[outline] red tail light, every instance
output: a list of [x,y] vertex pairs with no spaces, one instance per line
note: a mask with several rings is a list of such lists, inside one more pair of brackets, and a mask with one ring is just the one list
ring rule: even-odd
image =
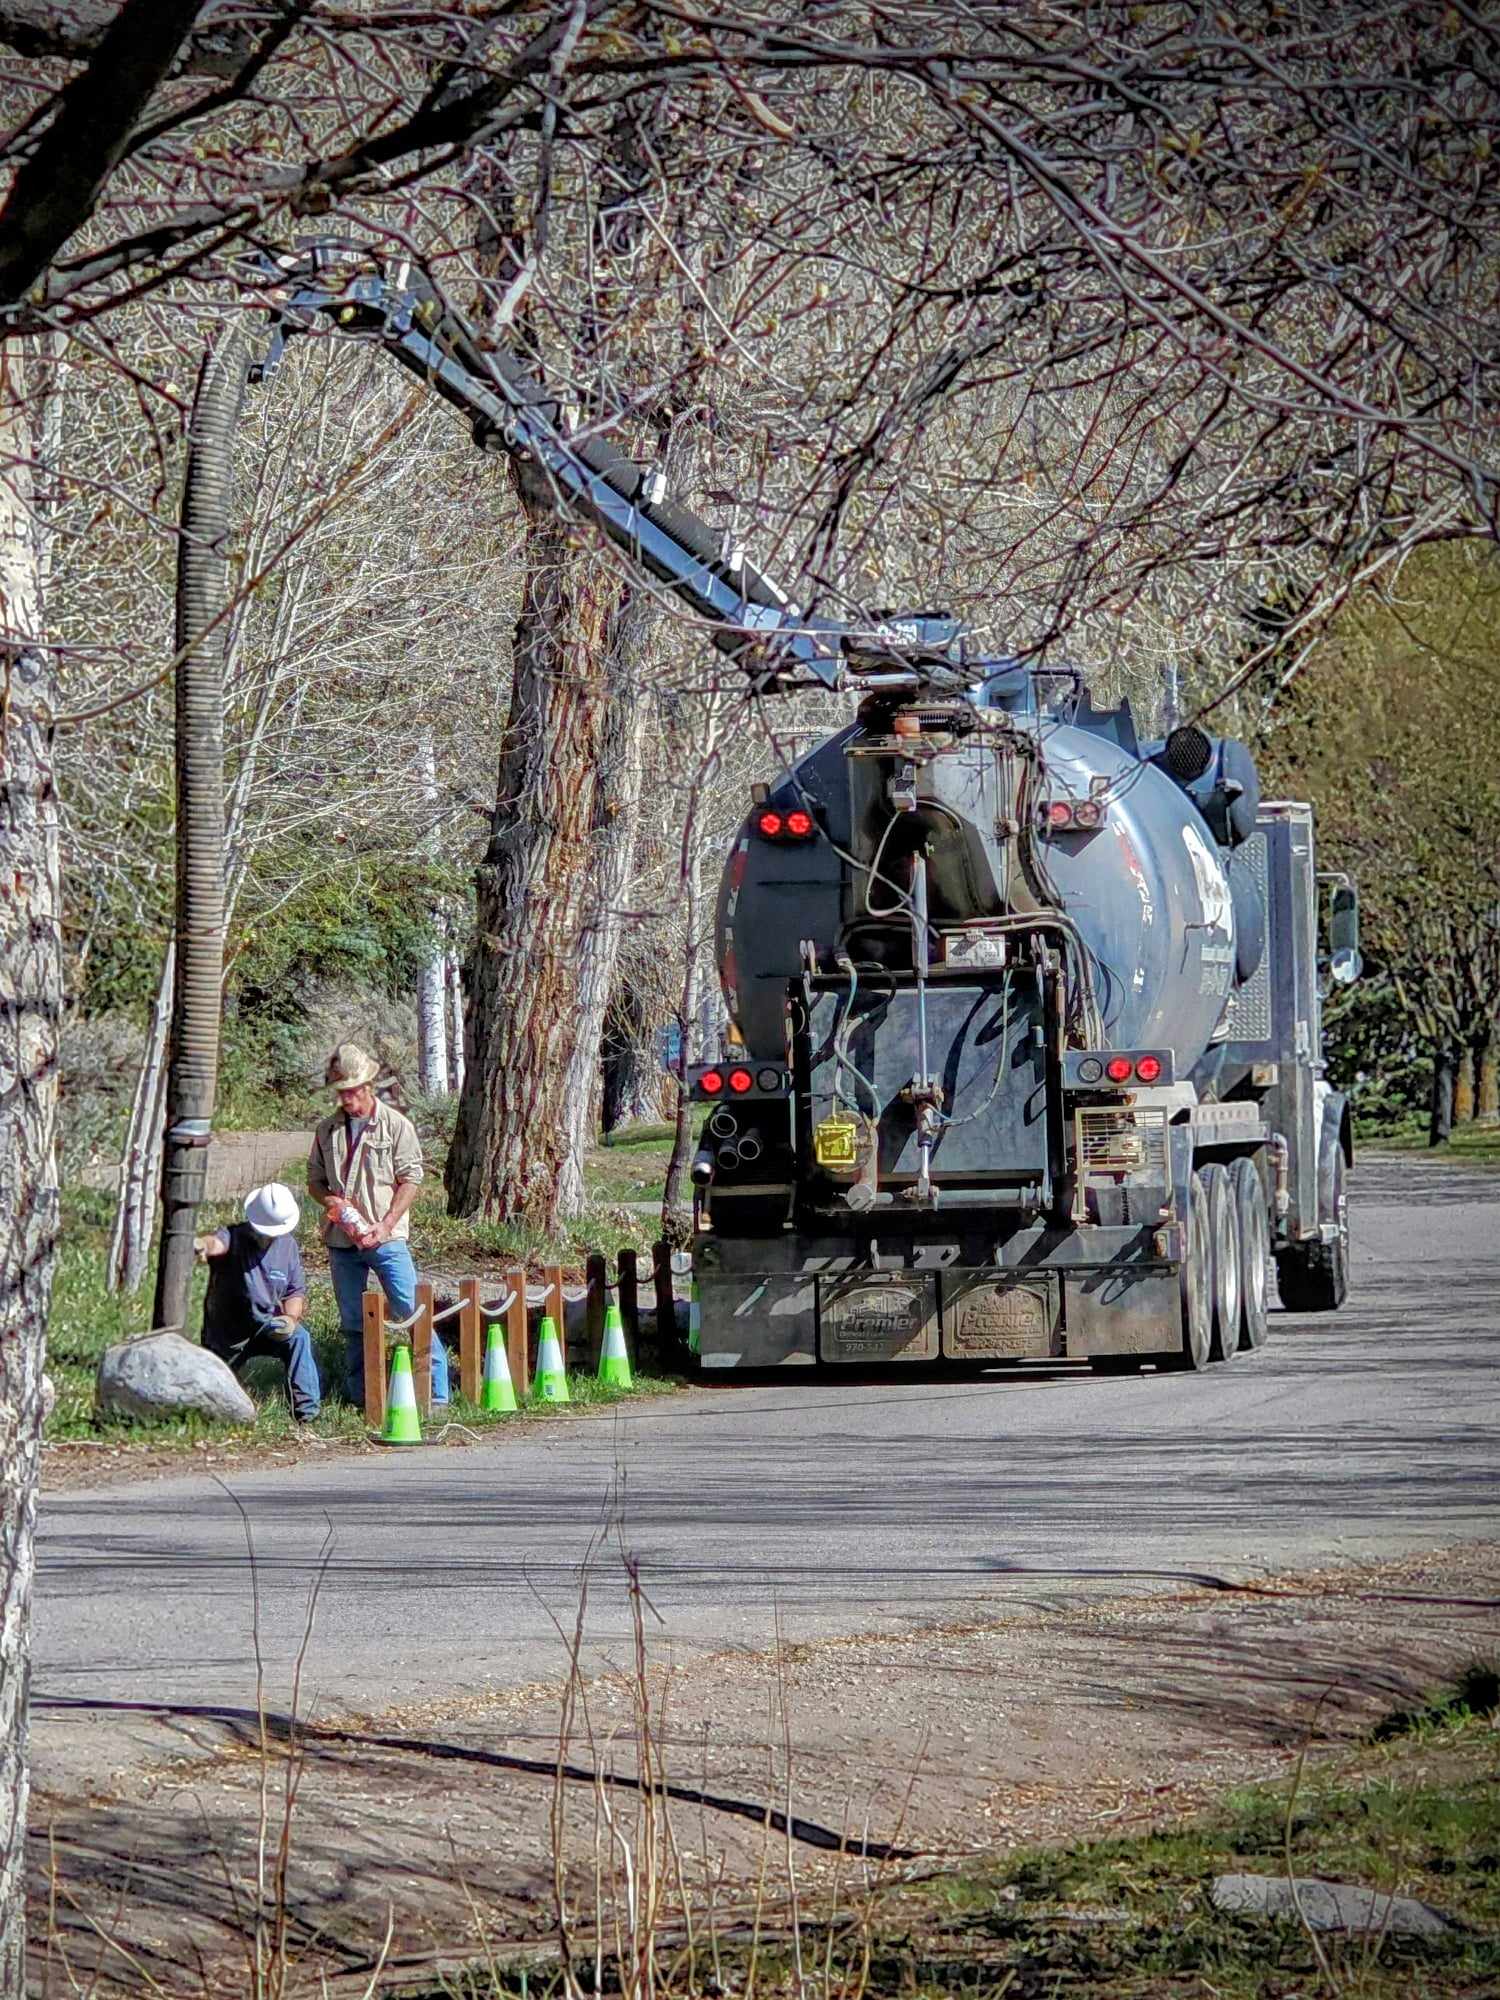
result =
[[757,830],[764,838],[777,839],[783,834],[784,823],[782,815],[772,809],[759,813],[756,822]]
[[1055,828],[1066,828],[1071,825],[1073,817],[1072,807],[1067,801],[1057,800],[1048,805],[1047,812],[1048,824]]
[[716,1070],[708,1070],[698,1078],[698,1087],[706,1096],[715,1096],[722,1093],[724,1086],[724,1079],[721,1073]]
[[754,1088],[755,1078],[748,1069],[736,1068],[728,1073],[728,1084],[731,1092],[740,1095],[746,1094]]
[[1111,1082],[1118,1083],[1126,1082],[1131,1078],[1133,1066],[1128,1058],[1121,1056],[1110,1058],[1105,1067],[1105,1074]]
[[812,816],[804,810],[798,809],[787,814],[785,823],[787,834],[796,839],[805,839],[811,836],[814,830],[814,822]]
[[1147,1084],[1155,1083],[1162,1075],[1162,1064],[1159,1058],[1148,1055],[1140,1058],[1135,1065],[1135,1074],[1140,1081]]
[[810,812],[800,807],[784,812],[768,807],[757,811],[754,820],[755,831],[763,838],[775,841],[801,841],[811,839],[817,831],[816,821]]

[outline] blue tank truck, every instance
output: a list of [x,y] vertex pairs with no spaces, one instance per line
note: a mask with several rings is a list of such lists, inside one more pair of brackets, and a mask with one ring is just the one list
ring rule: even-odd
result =
[[667,498],[661,478],[572,424],[538,379],[406,268],[382,268],[348,246],[320,244],[258,264],[250,279],[279,320],[265,374],[288,337],[321,322],[378,344],[468,417],[480,448],[510,452],[562,511],[592,524],[708,621],[712,638],[765,694],[813,682],[859,696],[857,717],[755,793],[729,857],[718,902],[718,959],[732,1026],[725,1060],[689,1072],[691,1094],[711,1108],[693,1167],[695,1339],[705,1369],[971,1364],[1066,1356],[1103,1371],[1203,1368],[1264,1344],[1271,1259],[1283,1304],[1296,1312],[1337,1309],[1348,1290],[1349,1107],[1324,1079],[1319,1002],[1329,983],[1359,976],[1357,894],[1347,878],[1319,875],[1309,806],[1263,800],[1250,752],[1189,722],[1158,741],[1139,741],[1128,704],[1096,709],[1080,673],[977,657],[955,621],[930,612],[841,621],[808,615],[723,536]]

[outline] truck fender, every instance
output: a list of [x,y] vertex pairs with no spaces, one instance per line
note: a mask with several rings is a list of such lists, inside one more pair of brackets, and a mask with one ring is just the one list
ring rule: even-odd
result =
[[1334,1195],[1335,1161],[1341,1154],[1346,1167],[1353,1165],[1352,1116],[1347,1096],[1320,1081],[1315,1085],[1318,1119],[1318,1216],[1320,1222],[1334,1220]]

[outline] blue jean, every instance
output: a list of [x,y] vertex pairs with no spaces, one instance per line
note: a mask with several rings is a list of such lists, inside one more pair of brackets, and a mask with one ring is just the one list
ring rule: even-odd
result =
[[231,1367],[238,1376],[247,1361],[259,1358],[273,1359],[284,1365],[286,1389],[294,1420],[307,1423],[319,1414],[321,1403],[320,1381],[308,1328],[300,1322],[289,1323],[291,1329],[284,1334],[263,1327],[247,1338],[225,1341],[205,1332],[204,1343]]
[[[367,1273],[373,1270],[386,1296],[393,1319],[407,1319],[415,1309],[417,1273],[407,1241],[397,1239],[368,1250],[329,1248],[330,1267],[346,1349],[345,1393],[356,1406],[364,1401],[363,1300]],[[435,1405],[449,1402],[449,1358],[441,1339],[434,1335],[432,1344],[431,1399]]]

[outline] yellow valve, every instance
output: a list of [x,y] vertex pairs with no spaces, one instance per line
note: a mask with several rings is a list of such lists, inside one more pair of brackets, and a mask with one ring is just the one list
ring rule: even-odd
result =
[[819,1123],[814,1132],[815,1157],[820,1166],[832,1168],[853,1168],[856,1164],[857,1126],[851,1121],[829,1118]]

